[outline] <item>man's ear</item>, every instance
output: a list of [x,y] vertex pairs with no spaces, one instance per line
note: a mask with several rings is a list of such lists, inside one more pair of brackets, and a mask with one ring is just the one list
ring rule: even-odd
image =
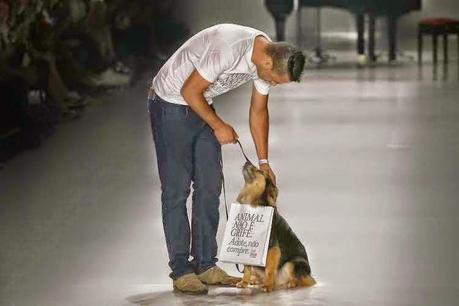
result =
[[267,201],[270,206],[275,206],[276,204],[278,193],[278,188],[275,186],[270,178],[266,178],[266,187],[267,197]]
[[270,56],[266,56],[262,63],[263,63],[263,68],[267,70],[272,70],[273,68],[273,61],[271,57]]

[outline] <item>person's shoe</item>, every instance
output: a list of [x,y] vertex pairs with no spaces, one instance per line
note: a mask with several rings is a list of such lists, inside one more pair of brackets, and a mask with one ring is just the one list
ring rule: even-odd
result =
[[201,282],[197,277],[195,273],[188,273],[181,276],[175,280],[173,280],[173,283],[174,291],[178,291],[189,294],[206,294],[208,293],[208,289],[206,285]]
[[123,74],[116,72],[113,68],[109,68],[107,69],[101,73],[90,78],[90,83],[91,83],[98,87],[98,86],[107,87],[116,87],[125,86],[129,85],[130,81],[130,75]]
[[60,116],[59,121],[64,121],[78,119],[81,117],[81,113],[77,111],[72,109],[67,108],[61,111]]
[[197,275],[198,278],[202,283],[210,285],[218,285],[235,286],[237,282],[239,282],[242,278],[238,277],[234,277],[229,275],[223,270],[219,267],[217,266],[213,266],[207,270]]

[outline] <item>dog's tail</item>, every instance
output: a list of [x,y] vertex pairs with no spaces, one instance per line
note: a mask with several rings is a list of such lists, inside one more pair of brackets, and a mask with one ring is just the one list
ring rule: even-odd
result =
[[316,284],[316,280],[310,275],[305,275],[307,276],[302,276],[299,280],[299,284],[300,286],[304,286],[308,287],[312,286]]

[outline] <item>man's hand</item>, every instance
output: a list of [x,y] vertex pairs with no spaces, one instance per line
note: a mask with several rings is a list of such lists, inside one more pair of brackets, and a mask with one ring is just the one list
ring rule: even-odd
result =
[[230,143],[236,143],[236,141],[239,137],[235,131],[234,131],[233,127],[228,124],[225,123],[219,127],[214,130],[214,133],[217,139],[221,145],[227,144]]
[[266,163],[259,166],[260,170],[269,175],[269,176],[274,184],[275,185],[277,186],[276,181],[276,177],[269,164]]

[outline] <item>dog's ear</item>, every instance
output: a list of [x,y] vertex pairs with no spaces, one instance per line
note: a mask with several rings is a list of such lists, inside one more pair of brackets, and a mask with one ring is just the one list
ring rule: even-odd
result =
[[276,204],[278,193],[278,189],[274,184],[270,178],[266,178],[266,185],[267,199],[268,205],[273,206],[277,205]]

